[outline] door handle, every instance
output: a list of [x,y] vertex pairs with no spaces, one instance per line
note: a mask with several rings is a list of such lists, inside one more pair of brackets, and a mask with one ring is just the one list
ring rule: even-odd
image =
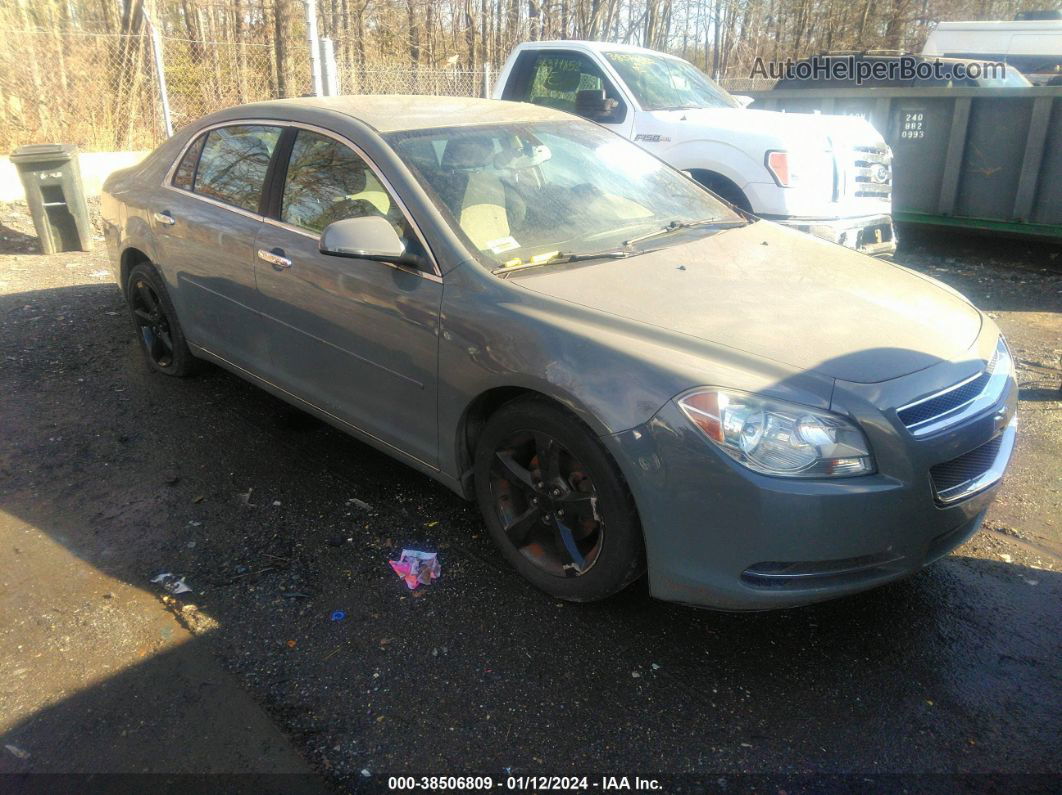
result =
[[264,249],[258,249],[257,254],[258,258],[273,265],[274,270],[281,271],[291,268],[293,264],[291,260],[283,255],[283,249],[268,250]]
[[167,211],[162,212],[155,212],[153,215],[154,220],[159,223],[170,226],[175,224],[175,218]]

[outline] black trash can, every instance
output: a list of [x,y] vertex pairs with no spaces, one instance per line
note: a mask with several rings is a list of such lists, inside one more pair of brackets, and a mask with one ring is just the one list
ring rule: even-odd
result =
[[38,235],[43,253],[48,254],[64,251],[89,250],[91,229],[82,185],[76,146],[62,144],[42,144],[18,147],[9,157],[19,172],[32,218]]

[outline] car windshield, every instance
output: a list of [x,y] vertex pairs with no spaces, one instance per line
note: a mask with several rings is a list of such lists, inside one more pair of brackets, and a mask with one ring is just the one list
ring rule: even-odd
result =
[[[409,167],[449,221],[489,266],[507,268],[568,258],[579,259],[600,252],[603,256],[632,253],[707,232],[713,224],[740,225],[743,219],[713,195],[645,151],[609,131],[584,121],[469,126],[396,132],[385,137]],[[646,241],[633,249],[635,237]]]
[[737,108],[742,106],[731,95],[691,64],[680,59],[633,52],[608,51],[605,56],[634,94],[642,108],[646,111],[689,108]]

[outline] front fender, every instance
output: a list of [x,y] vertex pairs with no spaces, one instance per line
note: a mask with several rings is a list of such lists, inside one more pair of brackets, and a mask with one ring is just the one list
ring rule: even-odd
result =
[[722,175],[744,190],[749,183],[770,180],[763,164],[762,151],[756,159],[745,150],[735,145],[722,141],[705,138],[684,141],[660,153],[661,157],[674,167],[681,170],[707,170]]
[[826,404],[833,382],[815,374],[796,374],[792,368],[670,330],[652,327],[521,288],[518,281],[501,280],[470,262],[447,273],[439,345],[439,439],[441,468],[458,478],[465,458],[459,434],[467,408],[482,394],[501,387],[529,390],[552,398],[579,416],[598,436],[616,434],[647,422],[674,396],[696,385],[724,384],[754,391],[785,383],[787,391],[776,396],[813,405]]

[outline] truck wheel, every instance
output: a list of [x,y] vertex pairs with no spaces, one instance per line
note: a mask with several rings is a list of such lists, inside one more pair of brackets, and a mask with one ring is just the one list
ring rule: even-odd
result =
[[160,276],[150,264],[142,263],[135,266],[130,272],[126,294],[141,349],[149,366],[153,371],[176,377],[182,377],[193,373],[198,363],[188,347],[173,306]]
[[634,501],[614,461],[588,428],[570,414],[543,399],[520,399],[503,406],[488,421],[477,442],[474,465],[476,498],[488,528],[503,556],[524,578],[554,597],[572,601],[600,600],[622,590],[645,571],[642,532]]

